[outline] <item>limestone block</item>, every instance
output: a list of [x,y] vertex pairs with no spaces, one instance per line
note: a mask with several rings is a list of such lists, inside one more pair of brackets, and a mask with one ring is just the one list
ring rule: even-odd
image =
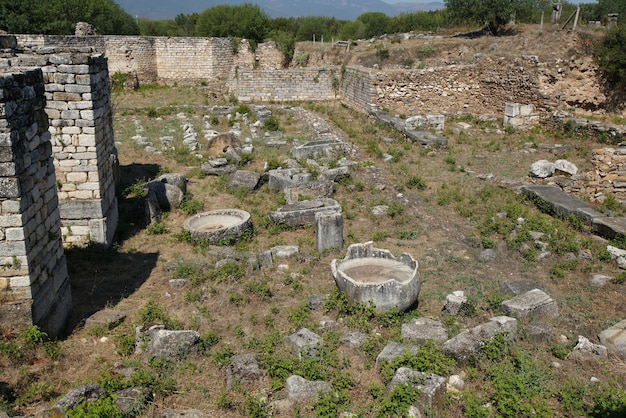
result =
[[607,353],[607,349],[605,346],[592,343],[586,338],[583,336],[578,336],[578,342],[571,353],[569,354],[568,358],[573,359],[585,361],[596,360],[607,360],[608,356]]
[[288,399],[295,401],[309,401],[318,398],[321,394],[332,390],[332,386],[330,383],[323,381],[309,381],[297,375],[291,375],[286,382],[286,390]]
[[626,320],[623,320],[618,323],[602,331],[598,336],[601,343],[611,350],[626,358]]
[[509,315],[519,319],[527,319],[540,322],[553,320],[559,316],[559,310],[556,301],[544,292],[538,289],[534,289],[519,295],[507,301],[502,302],[501,306],[505,312]]
[[448,332],[443,326],[442,322],[440,321],[427,318],[416,318],[410,322],[402,324],[401,331],[403,340],[413,342],[419,344],[423,344],[427,341],[432,341],[438,344],[443,344],[448,338]]

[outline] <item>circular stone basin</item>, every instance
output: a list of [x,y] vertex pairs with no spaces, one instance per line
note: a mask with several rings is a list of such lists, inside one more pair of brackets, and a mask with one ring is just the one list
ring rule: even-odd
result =
[[396,259],[388,250],[374,248],[371,242],[359,244],[353,244],[348,249],[346,257],[342,260],[332,260],[331,269],[338,287],[351,303],[373,304],[377,311],[386,312],[394,308],[400,311],[407,310],[417,304],[421,283],[418,273],[418,263],[409,254],[403,254]]
[[210,243],[226,242],[233,242],[241,239],[244,234],[252,228],[252,225],[249,212],[237,209],[219,209],[197,214],[185,221],[183,225],[184,229],[189,231],[193,239],[206,240]]

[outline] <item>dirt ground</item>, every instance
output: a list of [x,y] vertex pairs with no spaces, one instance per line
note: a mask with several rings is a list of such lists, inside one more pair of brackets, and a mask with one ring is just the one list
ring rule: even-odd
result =
[[[67,251],[74,307],[67,335],[60,343],[60,357],[53,361],[42,355],[20,368],[4,360],[0,378],[23,402],[14,413],[30,415],[77,385],[97,381],[122,366],[142,364],[138,354],[120,354],[123,338],[131,336],[150,302],[158,305],[185,328],[215,334],[219,340],[208,355],[196,356],[161,371],[175,380],[175,389],[163,392],[143,415],[158,416],[163,409],[197,409],[209,416],[251,416],[244,403],[249,395],[265,397],[274,405],[274,416],[315,416],[308,405],[295,410],[283,406],[284,389],[275,389],[270,378],[243,388],[228,390],[218,359],[219,353],[263,352],[254,342],[277,330],[281,338],[295,331],[301,324],[315,330],[322,319],[339,321],[339,333],[352,330],[333,310],[307,309],[310,296],[333,293],[335,286],[329,267],[331,260],[344,257],[345,250],[316,252],[314,228],[288,230],[274,229],[267,222],[266,213],[284,203],[282,196],[264,186],[250,193],[225,188],[225,178],[201,175],[199,164],[207,158],[202,147],[198,157],[182,150],[182,122],[193,123],[202,142],[202,119],[214,104],[228,104],[234,111],[240,104],[222,101],[223,93],[206,86],[177,86],[114,94],[116,140],[120,158],[120,225],[117,241],[110,251],[74,248]],[[542,259],[531,259],[509,243],[505,235],[488,235],[497,254],[492,262],[479,258],[486,245],[482,229],[496,208],[512,211],[518,207],[531,218],[544,219],[534,207],[520,198],[516,187],[526,182],[528,167],[536,160],[566,158],[583,171],[590,170],[590,150],[604,145],[591,136],[566,137],[560,132],[539,127],[525,131],[506,131],[496,123],[464,117],[446,119],[447,147],[428,148],[409,142],[391,129],[335,103],[275,105],[267,105],[280,122],[286,144],[278,147],[268,144],[261,129],[252,141],[256,151],[244,169],[261,172],[265,162],[284,162],[294,142],[310,140],[314,130],[309,121],[291,107],[301,107],[322,118],[356,151],[344,157],[358,163],[347,180],[337,183],[334,197],[343,207],[345,244],[371,241],[397,255],[406,252],[418,260],[422,286],[416,316],[439,318],[446,294],[463,289],[475,304],[476,313],[448,324],[458,332],[500,314],[496,302],[505,299],[499,288],[504,281],[529,279],[537,283],[558,302],[560,315],[551,325],[551,342],[539,344],[520,339],[520,347],[546,368],[557,359],[561,367],[552,370],[551,384],[568,381],[588,382],[591,377],[623,383],[624,361],[611,353],[605,362],[585,362],[555,358],[550,347],[564,337],[571,346],[580,334],[597,343],[596,334],[623,317],[626,306],[625,285],[614,281],[599,289],[589,286],[590,274],[620,275],[616,265],[597,256],[607,242],[582,230],[566,236],[594,254],[594,260],[577,262],[571,269],[564,268],[565,254],[553,253]],[[194,245],[181,239],[182,224],[189,215],[178,209],[166,214],[157,232],[146,225],[143,202],[132,194],[132,186],[155,177],[158,172],[181,172],[189,178],[188,189],[193,200],[202,204],[203,209],[240,208],[251,212],[255,233],[250,241],[235,245],[234,250],[258,253],[276,245],[299,245],[299,255],[269,267],[247,272],[243,278],[201,284],[201,289],[171,287],[176,263],[216,263],[216,249]],[[375,417],[370,388],[382,378],[363,353],[340,346],[339,352],[354,383],[349,392],[352,412]],[[123,324],[111,331],[86,329],[83,323],[90,315],[106,308],[128,315]],[[388,340],[399,339],[399,325],[386,328],[374,324],[368,332]],[[460,416],[465,412],[462,399],[453,397],[440,412],[442,416]],[[452,38],[437,46],[438,51],[461,51],[470,40]],[[531,32],[521,45],[541,45],[541,54],[556,54],[553,44],[535,41],[537,35]],[[161,152],[148,152],[132,138],[140,133]],[[159,137],[173,135],[177,150],[160,150]],[[480,392],[485,384],[482,379],[468,377],[469,391]],[[396,212],[376,217],[371,208],[384,203]],[[497,41],[514,56],[519,39]],[[224,132],[232,127],[226,117],[218,117],[214,128]],[[555,415],[568,415],[555,399],[548,400]],[[253,137],[252,127],[241,122],[242,138]],[[487,49],[492,39],[475,40]],[[457,122],[469,122],[470,129],[459,128]],[[293,319],[307,311],[302,323]],[[455,372],[466,375],[470,372],[456,367]],[[363,57],[349,61],[363,63]]]

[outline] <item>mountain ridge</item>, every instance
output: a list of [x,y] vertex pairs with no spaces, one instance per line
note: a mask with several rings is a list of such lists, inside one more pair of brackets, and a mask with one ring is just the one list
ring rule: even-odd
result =
[[370,12],[382,12],[389,16],[418,11],[442,9],[444,5],[441,1],[415,2],[408,1],[392,4],[379,0],[317,0],[313,1],[307,0],[261,0],[257,1],[241,0],[187,0],[183,4],[169,0],[118,0],[118,4],[128,13],[138,18],[146,18],[155,20],[172,19],[179,14],[199,13],[218,4],[236,5],[246,3],[256,4],[272,18],[281,17],[323,16],[332,17],[342,20],[354,20],[363,13]]

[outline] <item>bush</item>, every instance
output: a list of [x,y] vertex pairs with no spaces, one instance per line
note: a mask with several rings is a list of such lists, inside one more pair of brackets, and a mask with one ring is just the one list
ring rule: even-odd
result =
[[266,130],[271,131],[276,131],[280,130],[280,124],[278,118],[274,116],[270,117],[264,121],[264,126]]
[[608,31],[602,42],[597,45],[594,51],[594,58],[600,70],[609,82],[620,88],[626,88],[626,26],[618,26]]

